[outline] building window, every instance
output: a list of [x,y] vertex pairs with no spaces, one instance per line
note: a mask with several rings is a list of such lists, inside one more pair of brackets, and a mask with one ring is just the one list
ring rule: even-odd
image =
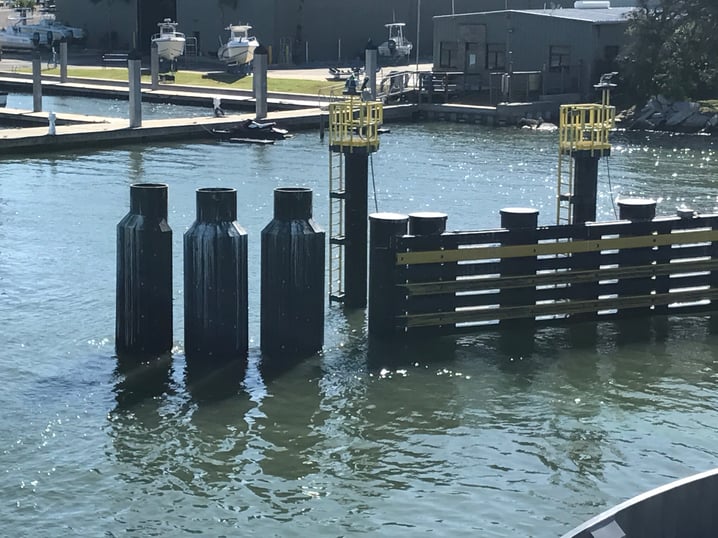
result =
[[505,55],[505,44],[487,44],[486,61],[486,69],[495,71],[499,70],[503,70],[506,68]]
[[615,60],[618,55],[619,51],[619,47],[617,46],[611,45],[609,46],[605,46],[604,49],[604,60],[608,61],[612,61]]
[[456,42],[450,42],[442,41],[440,44],[440,67],[445,68],[457,68],[456,62],[458,61],[457,54],[458,48]]
[[549,70],[553,72],[557,72],[569,69],[570,53],[570,48],[566,46],[551,46],[549,50]]

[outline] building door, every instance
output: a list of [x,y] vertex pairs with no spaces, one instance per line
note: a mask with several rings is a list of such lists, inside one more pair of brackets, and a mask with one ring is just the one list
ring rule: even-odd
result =
[[474,42],[467,42],[465,45],[465,63],[464,67],[465,79],[465,89],[478,90],[481,88],[481,76],[480,72],[483,66],[483,62],[485,55],[485,45]]
[[[133,37],[134,46],[142,53],[149,53],[152,36],[158,32],[158,24],[166,18],[176,21],[177,12],[176,5],[176,0],[138,0],[137,26],[138,30]],[[178,31],[183,31],[179,27]]]

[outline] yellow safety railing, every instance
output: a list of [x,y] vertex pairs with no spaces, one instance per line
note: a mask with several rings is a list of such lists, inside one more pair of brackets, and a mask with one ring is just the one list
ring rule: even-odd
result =
[[561,105],[560,110],[559,135],[559,144],[560,152],[565,154],[577,151],[601,151],[610,149],[609,132],[615,125],[615,107],[607,105],[603,104],[579,104]]
[[379,128],[383,122],[383,103],[375,101],[362,101],[359,95],[351,95],[348,99],[329,104],[329,145],[340,149],[365,148],[369,151],[376,151],[379,146]]

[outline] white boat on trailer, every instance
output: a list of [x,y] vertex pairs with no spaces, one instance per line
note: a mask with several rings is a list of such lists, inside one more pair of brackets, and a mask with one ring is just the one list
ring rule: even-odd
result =
[[35,48],[35,43],[33,42],[32,35],[24,34],[14,29],[15,27],[5,28],[0,29],[0,50],[31,50]]
[[400,60],[405,59],[407,60],[413,48],[413,44],[404,36],[405,23],[397,22],[393,22],[384,25],[388,30],[388,39],[376,48],[379,56]]
[[161,60],[172,62],[184,54],[186,41],[185,34],[177,31],[178,23],[174,22],[169,18],[165,18],[162,22],[158,23],[159,32],[153,35],[151,39],[152,43],[157,45],[158,55]]
[[254,51],[260,45],[256,37],[248,35],[252,26],[245,24],[239,24],[237,25],[231,25],[226,28],[229,32],[229,38],[226,43],[222,43],[220,37],[220,47],[217,54],[219,60],[225,64],[230,70],[239,69],[244,69],[248,71],[254,58]]
[[38,20],[32,20],[23,15],[13,24],[12,29],[15,33],[27,36],[31,39],[37,35],[39,39],[39,45],[48,46],[53,42],[60,42],[63,38],[70,42],[80,40],[86,36],[85,31],[81,28],[69,26],[57,21],[52,15],[46,15]]

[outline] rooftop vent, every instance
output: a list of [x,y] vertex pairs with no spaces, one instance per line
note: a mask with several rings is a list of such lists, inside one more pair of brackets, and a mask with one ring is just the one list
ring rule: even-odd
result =
[[574,2],[574,8],[579,9],[605,9],[610,8],[610,0],[578,0]]

